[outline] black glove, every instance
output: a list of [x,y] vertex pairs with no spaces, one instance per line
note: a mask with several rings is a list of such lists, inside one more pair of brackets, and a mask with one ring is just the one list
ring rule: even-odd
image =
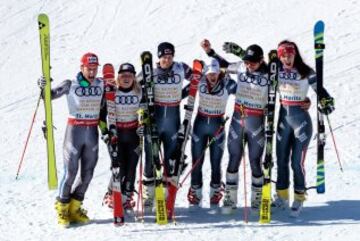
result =
[[244,53],[244,51],[240,46],[235,43],[231,42],[225,42],[223,45],[223,50],[227,53],[231,53],[239,57],[243,57]]
[[106,129],[103,133],[102,132],[101,138],[104,142],[104,143],[108,145],[109,144],[113,145],[117,143],[117,136],[114,130],[110,130],[110,131]]
[[330,96],[326,97],[324,97],[320,99],[320,104],[319,111],[324,114],[327,115],[328,115],[334,111],[335,110],[334,103],[334,98],[333,98]]

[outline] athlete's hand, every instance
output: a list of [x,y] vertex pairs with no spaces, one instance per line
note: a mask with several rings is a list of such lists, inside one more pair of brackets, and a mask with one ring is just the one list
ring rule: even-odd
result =
[[334,98],[333,98],[330,96],[326,97],[324,97],[320,99],[320,106],[319,111],[324,114],[327,115],[328,115],[334,111],[335,109],[334,104]]
[[107,130],[102,133],[101,138],[104,142],[104,143],[108,145],[109,144],[110,144],[112,145],[117,144],[117,136],[114,130],[112,131]]
[[200,44],[203,49],[206,53],[209,53],[211,50],[211,44],[209,40],[205,39],[200,43]]
[[240,46],[235,43],[231,42],[225,42],[223,45],[223,50],[227,53],[231,53],[239,57],[242,57],[244,53],[244,51]]

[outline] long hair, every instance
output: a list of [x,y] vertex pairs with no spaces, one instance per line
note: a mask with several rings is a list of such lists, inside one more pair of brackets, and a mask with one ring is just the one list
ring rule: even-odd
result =
[[283,44],[286,44],[293,45],[295,49],[295,53],[294,66],[300,74],[302,79],[306,78],[310,73],[311,72],[311,68],[303,61],[303,58],[302,58],[297,45],[293,42],[288,40],[282,40],[278,45],[278,47]]

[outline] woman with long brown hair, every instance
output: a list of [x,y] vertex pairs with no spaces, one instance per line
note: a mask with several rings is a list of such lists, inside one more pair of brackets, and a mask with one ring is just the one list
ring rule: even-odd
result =
[[305,104],[307,100],[307,92],[310,87],[317,93],[324,104],[320,110],[326,114],[330,114],[334,109],[334,100],[325,89],[316,90],[316,73],[303,60],[295,43],[284,39],[278,46],[278,54],[281,64],[278,76],[278,88],[280,99],[280,110],[277,131],[276,156],[277,154],[277,177],[276,190],[277,194],[273,206],[285,209],[289,207],[289,163],[291,158],[291,167],[293,171],[294,181],[294,200],[291,207],[290,215],[296,217],[300,214],[305,198],[306,191],[305,184],[305,172],[304,163],[307,149],[313,132],[311,119]]

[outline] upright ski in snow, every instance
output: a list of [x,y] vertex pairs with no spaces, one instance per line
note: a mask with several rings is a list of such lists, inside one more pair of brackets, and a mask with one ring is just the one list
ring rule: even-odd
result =
[[269,54],[269,80],[270,82],[268,90],[268,100],[266,118],[265,129],[266,145],[265,158],[263,163],[264,181],[262,192],[260,211],[260,223],[269,223],[271,219],[271,171],[273,164],[273,158],[272,154],[273,150],[274,119],[275,114],[276,92],[278,76],[279,59],[278,59],[276,50],[272,50]]
[[142,73],[143,73],[142,83],[141,83],[143,92],[145,105],[144,116],[144,120],[146,131],[146,135],[145,137],[150,144],[150,148],[152,152],[150,156],[152,162],[154,166],[155,182],[156,222],[159,224],[167,224],[168,222],[167,218],[166,203],[163,184],[162,181],[162,176],[161,165],[159,156],[160,148],[159,136],[158,135],[157,126],[155,122],[154,95],[153,67],[152,62],[152,53],[146,51],[141,54]]
[[111,164],[112,178],[111,184],[113,199],[113,209],[114,225],[119,226],[124,224],[124,214],[122,202],[121,183],[120,168],[120,164],[118,158],[118,150],[116,141],[112,140],[117,140],[116,119],[116,108],[115,97],[116,91],[115,86],[111,85],[112,84],[107,83],[105,87],[105,96],[107,108],[107,122],[110,138],[109,137],[108,149],[110,154],[111,160]]
[[[323,54],[325,46],[324,41],[324,31],[325,25],[323,21],[317,21],[314,27],[314,38],[315,58],[316,64],[317,86],[317,107],[320,108],[320,98],[319,91],[323,89]],[[317,193],[325,193],[325,174],[324,157],[325,135],[324,115],[318,110],[317,113],[317,127],[318,131],[317,142],[317,185]]]
[[38,17],[38,22],[40,37],[41,58],[42,64],[42,69],[43,75],[46,80],[46,83],[43,94],[45,107],[46,138],[47,146],[47,152],[48,174],[48,183],[49,189],[56,189],[58,185],[56,163],[54,142],[53,127],[52,113],[51,92],[50,64],[50,45],[49,20],[47,14],[39,14]]
[[196,95],[198,87],[199,82],[201,78],[202,70],[202,63],[198,60],[193,60],[193,69],[192,78],[190,84],[189,94],[187,102],[188,103],[184,106],[185,110],[185,115],[184,120],[177,134],[177,141],[176,148],[174,152],[171,156],[169,161],[171,166],[170,175],[172,175],[174,183],[172,183],[168,186],[167,209],[169,218],[173,218],[175,202],[178,185],[180,176],[182,171],[184,167],[186,157],[185,152],[186,145],[190,135],[191,129],[192,129],[191,124]]

